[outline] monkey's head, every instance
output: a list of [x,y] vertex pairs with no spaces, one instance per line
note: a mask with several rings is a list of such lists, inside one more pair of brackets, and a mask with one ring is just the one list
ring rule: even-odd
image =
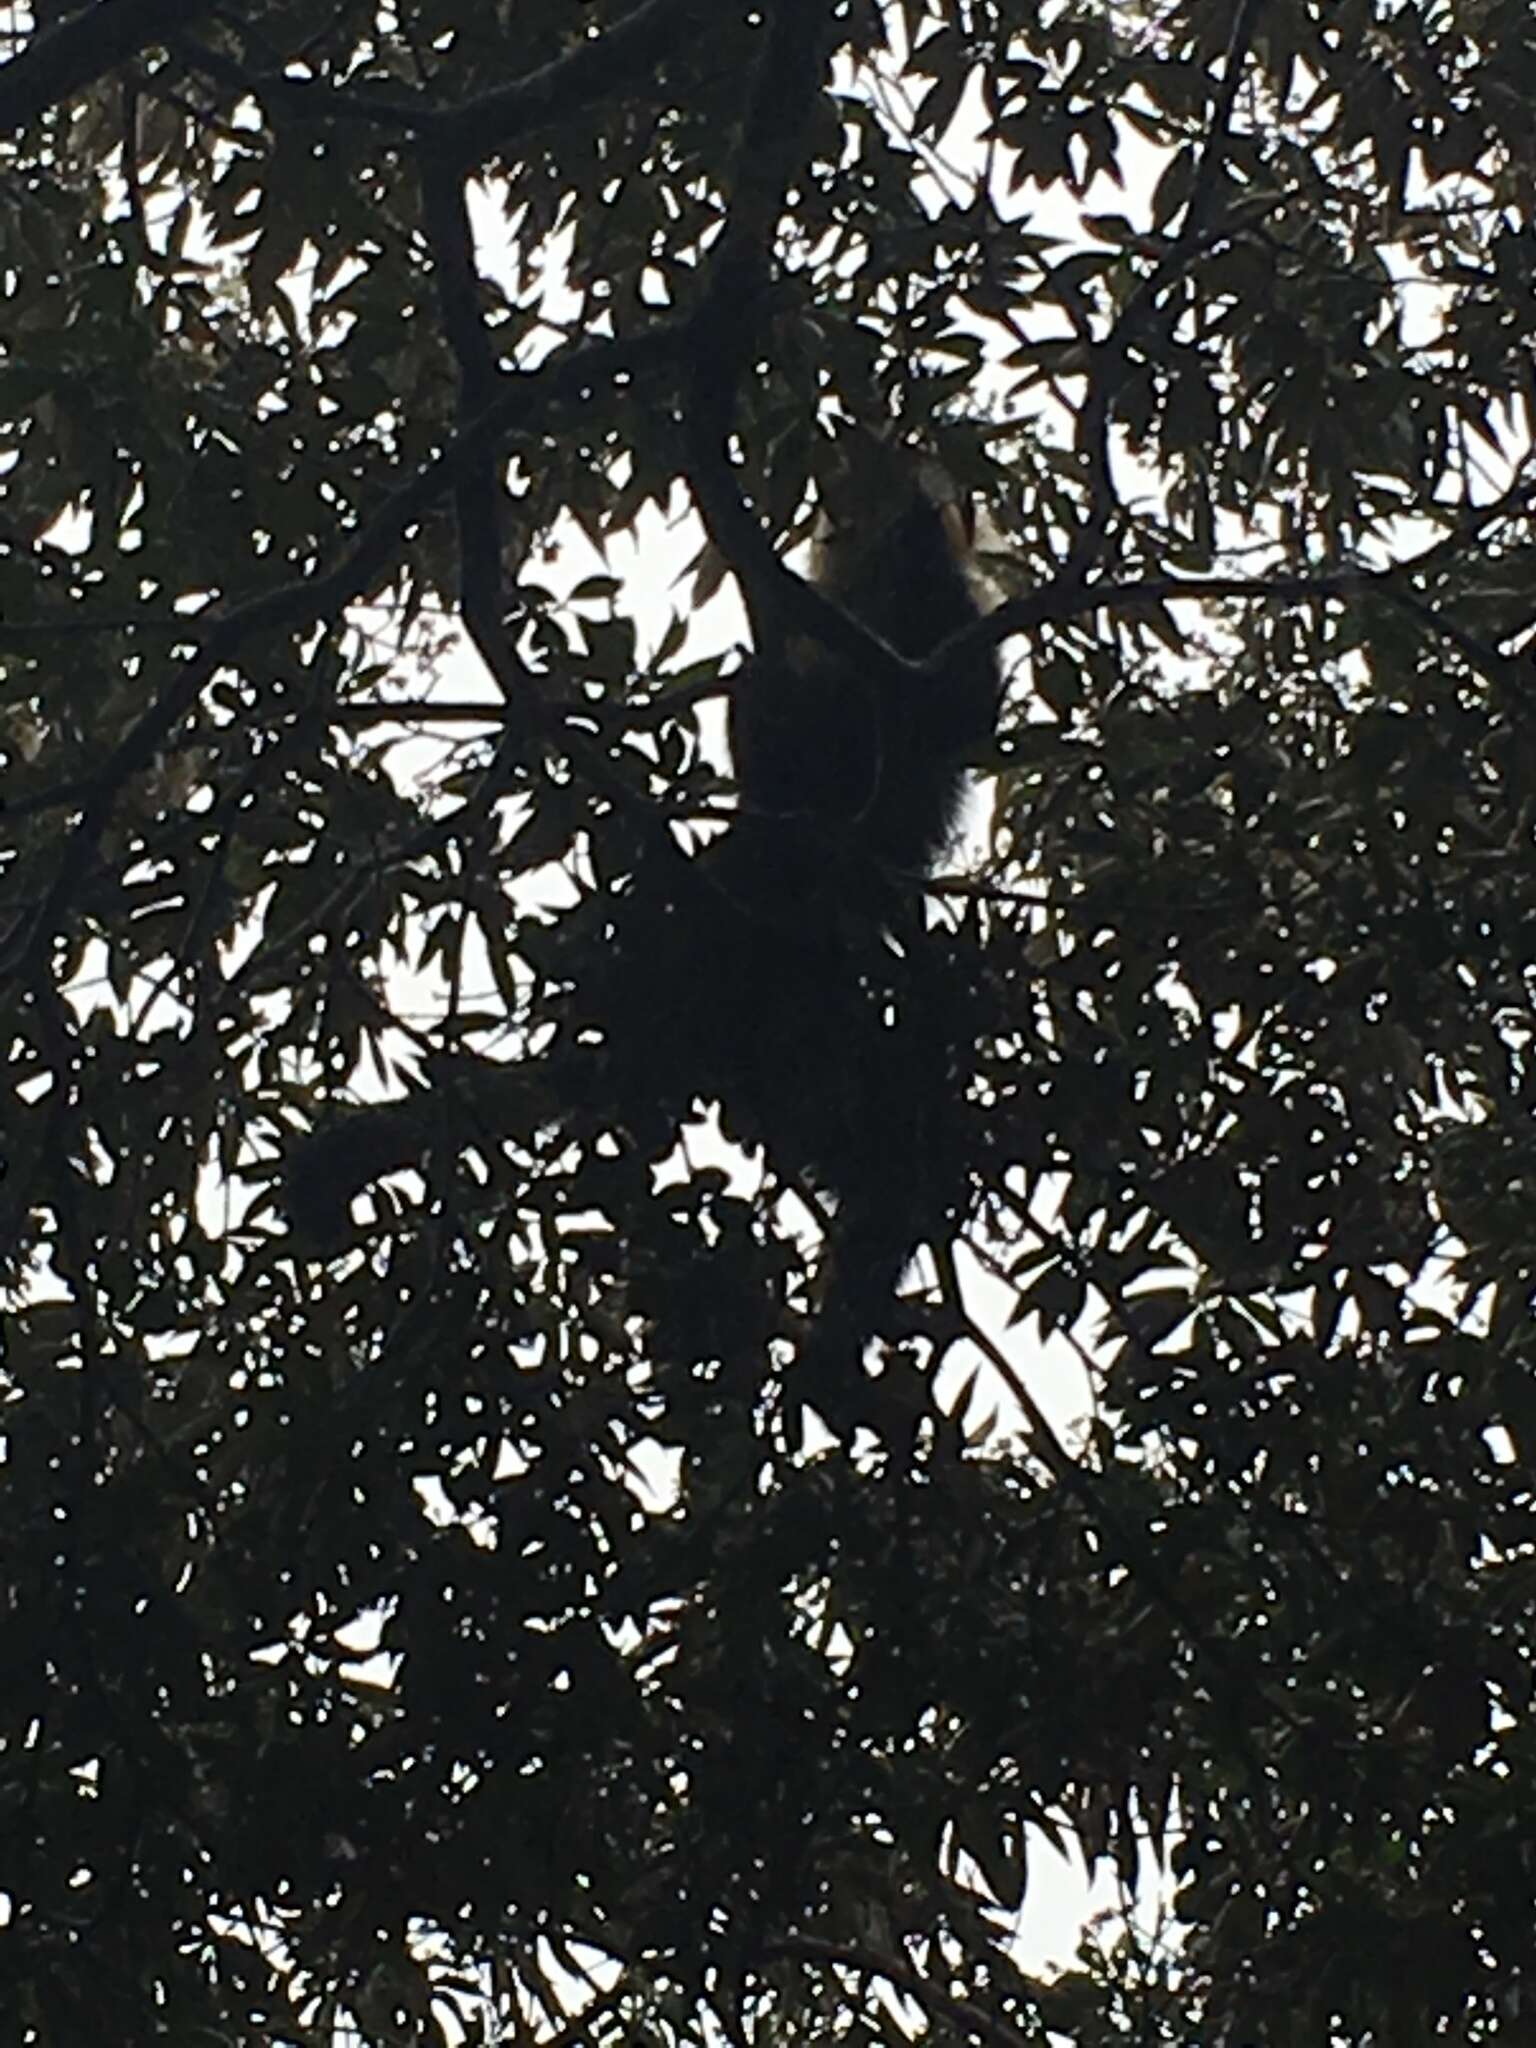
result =
[[[753,811],[813,821],[821,838],[780,836],[809,858],[842,854],[887,869],[926,871],[952,835],[964,786],[964,765],[984,749],[993,731],[1001,689],[995,648],[969,649],[932,675],[909,676],[835,652],[810,636],[794,635],[778,660],[745,672],[732,699],[731,739],[744,804]],[[839,448],[822,482],[823,508],[811,564],[811,580],[909,662],[923,660],[985,609],[971,578],[974,525],[967,500],[937,460],[866,434],[854,434]]]
[[[908,658],[920,658],[985,610],[994,600],[975,562],[976,515],[974,502],[935,455],[864,434],[848,436],[822,484],[822,501],[812,553],[810,579]],[[985,722],[995,713],[995,686]]]

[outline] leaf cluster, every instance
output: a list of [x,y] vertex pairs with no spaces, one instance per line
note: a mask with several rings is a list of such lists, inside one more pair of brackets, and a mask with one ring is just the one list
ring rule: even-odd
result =
[[[4,1624],[0,1628],[5,2003],[25,2043],[563,2041],[1352,2043],[1519,2038],[1531,2015],[1533,963],[1536,32],[1519,0],[805,4],[269,0],[241,11],[118,0],[39,22],[0,79],[0,243],[8,250],[0,628]],[[711,651],[707,592],[734,575],[761,659],[801,630],[879,668],[892,654],[787,575],[851,422],[931,445],[986,505],[1012,684],[967,873],[833,884],[817,939],[743,911],[751,839],[716,739],[738,657]],[[873,1351],[808,1365],[839,1267],[818,1157],[851,1134],[878,1171],[908,1176],[927,1248]],[[1058,1976],[1030,1976],[1014,1940],[1043,1841],[1071,1849],[1120,1901]],[[562,579],[562,561],[639,542],[639,574]],[[1082,1427],[1051,1425],[1058,1360],[1086,1387]]]

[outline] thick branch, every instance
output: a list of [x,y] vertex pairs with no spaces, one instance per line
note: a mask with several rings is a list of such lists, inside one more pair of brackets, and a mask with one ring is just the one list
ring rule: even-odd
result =
[[186,666],[125,734],[85,793],[74,787],[26,806],[29,811],[78,804],[79,817],[53,883],[28,928],[21,950],[27,952],[49,932],[87,866],[126,781],[145,768],[196,703],[212,676],[254,635],[271,630],[289,630],[333,615],[378,577],[398,551],[404,533],[451,489],[461,470],[526,423],[535,410],[591,395],[598,386],[621,381],[671,361],[682,330],[676,322],[659,322],[646,335],[582,344],[521,375],[410,479],[381,503],[334,565],[322,576],[283,585],[212,616],[192,638],[198,645]]
[[641,77],[673,53],[703,24],[718,26],[718,0],[646,0],[595,38],[584,42],[571,53],[507,85],[468,102],[443,118],[438,127],[464,164],[474,162],[528,133],[564,122],[598,98]]
[[10,134],[36,119],[42,112],[115,68],[147,46],[168,40],[171,34],[212,9],[212,0],[100,0],[50,30],[32,38],[18,56],[0,69],[0,132]]
[[[425,149],[420,159],[424,227],[432,253],[444,331],[459,369],[458,424],[461,435],[492,402],[498,381],[497,365],[480,308],[480,285],[462,172],[438,151]],[[460,579],[460,610],[466,631],[507,700],[524,705],[534,683],[512,656],[504,629],[505,606],[503,588],[504,526],[499,447],[488,439],[468,450],[455,475],[454,492]]]
[[684,425],[687,442],[688,480],[713,543],[736,570],[760,646],[760,613],[771,621],[788,580],[767,536],[737,490],[726,451],[744,362],[764,323],[764,304],[772,271],[775,234],[789,184],[800,161],[801,139],[821,85],[830,40],[831,12],[825,0],[818,0],[819,24],[809,25],[797,0],[781,0],[772,13],[735,155],[727,229],[714,255],[709,289],[690,326],[694,381]]
[[463,169],[524,137],[572,118],[601,96],[639,78],[675,52],[713,11],[708,0],[645,0],[597,36],[584,41],[567,54],[488,93],[451,106],[362,88],[340,91],[323,82],[256,72],[200,45],[187,49],[191,62],[224,85],[317,122],[347,122],[418,135]]

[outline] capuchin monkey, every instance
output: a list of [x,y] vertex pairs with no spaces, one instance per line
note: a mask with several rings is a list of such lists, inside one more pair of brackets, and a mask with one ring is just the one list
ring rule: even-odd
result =
[[[854,1370],[865,1343],[890,1321],[893,1293],[919,1242],[950,1235],[964,1207],[976,1138],[962,1099],[962,1064],[974,1036],[965,973],[922,928],[915,899],[954,838],[971,763],[990,745],[1002,684],[996,647],[966,648],[928,674],[850,657],[807,638],[790,638],[738,677],[728,725],[741,804],[734,829],[713,850],[713,875],[741,912],[718,956],[735,1037],[727,1057],[775,1164],[830,1199],[816,1320],[804,1347],[806,1397],[836,1425],[851,1419],[861,1381]],[[991,606],[973,557],[975,519],[939,463],[876,443],[831,496],[811,561],[811,581],[911,665],[924,661]]]
[[894,1291],[919,1242],[947,1237],[964,1209],[979,1133],[963,1099],[963,1066],[976,1034],[969,974],[921,925],[920,886],[952,844],[971,764],[992,739],[1002,689],[996,648],[967,649],[929,673],[911,672],[989,607],[972,556],[974,520],[941,465],[910,450],[863,438],[829,484],[810,580],[909,665],[862,659],[805,635],[762,633],[755,661],[735,679],[728,726],[740,801],[731,829],[694,858],[657,856],[605,913],[611,926],[595,945],[590,925],[572,922],[568,1014],[552,1051],[530,1069],[486,1068],[317,1131],[290,1155],[285,1202],[297,1233],[325,1249],[343,1242],[349,1199],[373,1178],[454,1140],[455,1120],[488,1135],[522,1090],[538,1097],[545,1119],[561,1100],[595,1102],[645,1150],[666,1146],[696,1100],[718,1099],[730,1134],[765,1149],[779,1177],[828,1200],[816,1316],[803,1345],[804,1395],[837,1427],[856,1419],[863,1346],[889,1324]]

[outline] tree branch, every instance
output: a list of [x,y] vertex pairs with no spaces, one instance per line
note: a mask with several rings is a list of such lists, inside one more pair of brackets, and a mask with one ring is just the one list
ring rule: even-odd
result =
[[682,331],[678,322],[660,322],[639,336],[579,344],[534,370],[520,375],[409,479],[382,502],[335,564],[322,575],[281,585],[210,617],[201,633],[186,634],[194,649],[184,669],[132,725],[84,792],[77,784],[17,807],[18,814],[75,805],[80,813],[52,883],[37,910],[6,949],[0,972],[11,971],[47,934],[83,874],[126,781],[146,767],[195,704],[212,676],[256,633],[304,626],[338,611],[385,569],[400,546],[402,535],[452,487],[461,470],[482,459],[483,452],[525,424],[532,410],[590,396],[598,385],[623,382],[672,360]]
[[677,51],[702,22],[718,27],[717,0],[646,0],[593,39],[586,40],[569,54],[509,84],[444,112],[437,125],[464,165],[505,147],[513,139],[564,121],[613,88],[640,76]]
[[1241,0],[1234,15],[1223,62],[1223,73],[1212,117],[1200,149],[1178,242],[1186,245],[1200,238],[1205,232],[1221,166],[1221,158],[1230,130],[1236,95],[1264,0]]
[[[881,1978],[920,2004],[925,2011],[998,2048],[1026,2048],[1030,2038],[1014,2026],[929,1981],[906,1961],[867,1950],[860,1945],[808,1936],[786,1936],[764,1942],[763,1958],[846,1968],[865,1976]],[[1050,1985],[1034,1979],[1025,1980],[1047,2014],[1052,2003],[1058,2003]]]
[[931,675],[942,673],[951,661],[1043,624],[1064,622],[1100,610],[1125,610],[1182,601],[1201,603],[1220,598],[1262,602],[1337,601],[1368,597],[1391,605],[1415,620],[1430,637],[1441,639],[1498,688],[1507,688],[1518,676],[1517,665],[1482,643],[1405,586],[1421,565],[1417,557],[1381,570],[1361,568],[1266,577],[1218,576],[1203,578],[1164,576],[1119,583],[1079,585],[1065,569],[1040,590],[1010,601],[950,637],[918,666]]
[[[457,419],[461,437],[492,401],[499,381],[496,362],[480,309],[480,285],[462,171],[439,150],[424,147],[419,156],[424,228],[432,254],[443,328],[458,367]],[[453,490],[458,540],[460,616],[473,643],[508,703],[527,711],[539,685],[514,655],[504,629],[504,513],[499,446],[489,439],[470,447],[455,472]]]
[[326,83],[257,72],[197,43],[184,46],[192,64],[225,86],[314,121],[357,123],[426,139],[461,169],[521,138],[567,120],[614,87],[642,75],[674,53],[712,10],[708,0],[644,0],[598,36],[583,41],[567,54],[496,89],[455,104],[374,93],[366,89],[339,91]]
[[212,12],[212,0],[100,0],[50,30],[33,36],[19,54],[0,69],[0,133],[10,134],[27,125],[56,103],[114,69],[148,45],[169,40],[172,34],[200,15]]
[[[749,347],[764,325],[763,310],[772,271],[774,238],[787,187],[799,160],[802,133],[820,85],[830,41],[831,8],[818,0],[819,24],[806,24],[806,8],[795,0],[780,0],[772,12],[734,160],[730,206],[726,230],[712,258],[714,273],[689,330],[695,380],[683,425],[687,449],[687,479],[711,539],[737,573],[759,646],[760,611],[769,626],[789,593],[791,577],[736,487],[727,450],[739,383]],[[822,637],[839,629],[825,614],[812,630]]]
[[[1087,391],[1077,427],[1076,444],[1089,469],[1089,506],[1062,572],[1064,580],[1082,580],[1099,561],[1118,502],[1110,464],[1109,433],[1114,405],[1128,378],[1130,353],[1155,314],[1161,295],[1206,249],[1227,237],[1227,228],[1207,229],[1237,90],[1261,0],[1240,0],[1228,41],[1221,84],[1198,159],[1182,224],[1153,268],[1128,297],[1104,341],[1092,349]],[[1264,201],[1262,210],[1268,211],[1274,201]]]

